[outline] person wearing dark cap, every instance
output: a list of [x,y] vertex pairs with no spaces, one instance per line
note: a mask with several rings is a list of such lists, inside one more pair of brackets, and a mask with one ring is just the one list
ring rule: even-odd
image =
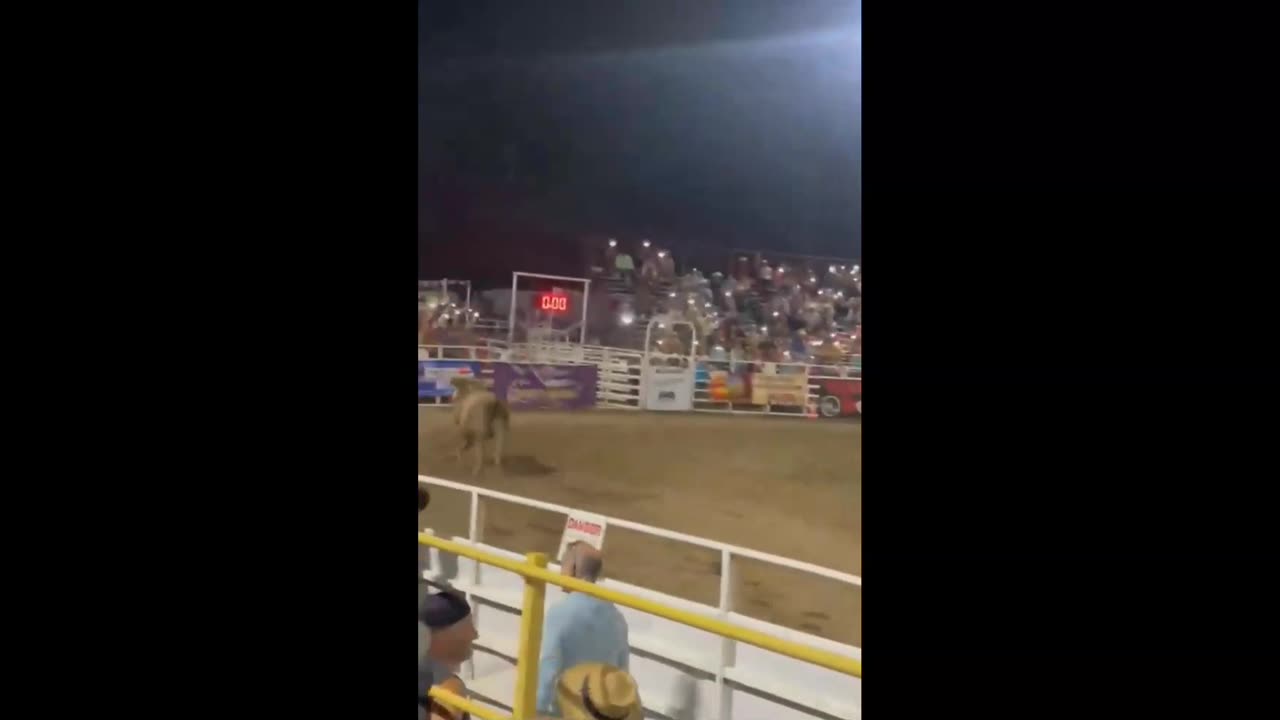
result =
[[474,640],[478,637],[471,614],[471,608],[463,596],[453,592],[445,591],[429,595],[424,602],[419,621],[419,718],[425,718],[430,711],[431,717],[458,718],[456,714],[427,697],[427,691],[432,685],[443,686],[460,695],[465,694],[465,688],[457,674],[460,665],[471,657]]

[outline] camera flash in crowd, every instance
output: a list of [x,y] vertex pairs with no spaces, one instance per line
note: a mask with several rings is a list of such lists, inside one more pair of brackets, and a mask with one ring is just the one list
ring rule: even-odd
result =
[[635,318],[633,313],[629,311],[623,311],[620,315],[620,322],[624,325],[629,325],[633,323]]
[[609,242],[609,246],[612,247],[616,247],[617,243],[616,239],[610,239]]
[[642,244],[644,248],[649,248],[651,244],[649,240],[645,239],[646,240],[643,240]]

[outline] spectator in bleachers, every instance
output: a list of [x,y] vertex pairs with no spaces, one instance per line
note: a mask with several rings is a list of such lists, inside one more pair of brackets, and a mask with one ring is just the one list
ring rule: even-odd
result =
[[672,255],[669,251],[663,250],[658,251],[658,261],[660,276],[663,281],[675,281],[675,263]]
[[[551,608],[546,615],[539,661],[539,675],[536,706],[540,714],[559,715],[562,709],[557,702],[557,682],[568,669],[586,663],[601,663],[629,670],[629,649],[627,624],[620,611],[611,603],[580,593],[570,593],[566,599]],[[603,560],[600,552],[588,544],[579,542],[568,545],[562,561],[562,574],[590,582],[598,582],[603,569]]]
[[624,250],[622,250],[616,253],[613,266],[616,271],[626,282],[630,286],[634,283],[635,275],[635,266],[632,256]]
[[471,608],[462,595],[450,590],[428,595],[419,614],[419,640],[418,644],[419,666],[419,719],[426,718],[429,712],[431,718],[454,718],[453,713],[427,697],[426,690],[435,685],[442,685],[460,695],[466,692],[458,673],[461,664],[471,657],[474,641],[478,636],[471,615]]
[[574,666],[564,672],[557,683],[556,692],[562,719],[567,720],[640,720],[644,717],[642,703],[635,680],[625,669],[604,664],[592,663]]
[[602,266],[606,274],[613,272],[616,267],[617,257],[619,253],[617,240],[612,238],[607,241],[603,256],[603,262]]
[[790,357],[793,362],[798,362],[803,363],[808,362],[810,355],[810,346],[808,340],[808,335],[804,329],[799,329],[792,333],[790,348],[789,346]]
[[655,288],[658,284],[661,277],[660,261],[656,254],[651,254],[643,260],[640,271],[640,280],[651,288]]

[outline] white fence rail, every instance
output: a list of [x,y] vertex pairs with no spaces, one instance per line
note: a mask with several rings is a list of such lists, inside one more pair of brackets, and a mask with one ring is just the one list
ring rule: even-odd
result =
[[[450,359],[483,362],[497,361],[595,365],[599,370],[596,398],[598,407],[641,410],[643,394],[642,379],[645,353],[636,350],[564,343],[530,343],[512,344],[492,341],[486,346],[419,345],[418,360]],[[823,401],[819,380],[860,380],[860,369],[850,365],[819,365],[795,363],[768,363],[769,372],[780,374],[806,374],[808,381],[808,407],[752,404],[749,399],[731,401],[712,398],[707,374],[699,373],[695,376],[694,411],[701,412],[805,417]],[[728,369],[743,364],[702,358],[698,364],[710,370]],[[434,398],[429,404],[448,404],[448,398]]]
[[[861,720],[861,680],[621,607],[630,629],[631,671],[642,688],[646,708],[667,717],[725,720],[785,720],[816,717]],[[489,703],[510,709],[514,691],[514,665],[523,583],[518,575],[453,556],[442,556],[436,549],[420,547],[427,554],[423,579],[465,592],[475,609],[479,638],[476,649],[483,651],[466,666],[468,689]],[[801,571],[860,588],[861,577],[809,563],[621,519],[606,518],[610,525],[715,551],[721,555],[718,605],[713,607],[610,580],[601,584],[690,611],[698,612],[792,640],[861,659],[861,649],[735,613],[733,609],[733,557],[743,557]],[[451,539],[514,558],[523,556],[483,544],[483,499],[491,499],[563,514],[573,512],[569,507],[421,475],[418,482],[465,493],[469,496],[468,537]],[[560,601],[562,593],[548,592],[548,605]]]

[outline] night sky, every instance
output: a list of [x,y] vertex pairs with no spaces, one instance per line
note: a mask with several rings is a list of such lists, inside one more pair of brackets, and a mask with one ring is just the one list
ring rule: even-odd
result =
[[419,2],[419,249],[421,277],[503,275],[513,270],[568,272],[581,263],[575,247],[586,236],[650,237],[680,254],[738,247],[846,257],[860,256],[860,205],[861,60],[860,1],[608,2]]

